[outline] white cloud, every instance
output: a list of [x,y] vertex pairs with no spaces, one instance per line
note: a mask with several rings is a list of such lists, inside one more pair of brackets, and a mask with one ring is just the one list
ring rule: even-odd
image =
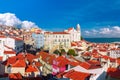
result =
[[34,28],[32,27],[37,27],[39,26],[35,25],[36,24],[30,21],[23,21],[21,27],[27,29]]
[[84,32],[87,38],[88,37],[120,37],[120,26],[110,26],[112,27],[108,26],[110,27],[106,27],[95,30],[95,29],[84,31]]
[[17,26],[21,24],[21,21],[14,15],[16,14],[8,13],[3,13],[5,14],[0,14],[0,24],[4,25],[13,26]]
[[92,32],[93,34],[97,34],[99,32],[97,30],[93,29]]
[[18,18],[17,18],[15,14],[11,13],[4,13],[2,14],[1,12],[0,17],[0,24],[10,26],[19,27],[17,26],[24,28],[29,29],[33,27],[38,27],[34,22],[28,21],[22,21]]
[[120,32],[120,27],[118,26],[114,26],[113,28],[116,32]]
[[109,34],[113,31],[108,28],[101,28],[100,30],[100,34]]
[[89,31],[85,31],[86,36],[87,35],[91,33]]

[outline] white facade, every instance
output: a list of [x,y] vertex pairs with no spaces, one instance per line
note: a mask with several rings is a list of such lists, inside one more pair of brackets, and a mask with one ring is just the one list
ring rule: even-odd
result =
[[11,48],[15,50],[17,54],[18,53],[21,52],[23,50],[23,46],[24,44],[23,40],[20,40],[16,38],[6,38],[5,45],[6,45]]
[[70,28],[67,30],[64,31],[70,33],[70,36],[71,42],[76,41],[80,41],[81,39],[81,35],[80,26],[81,25],[77,24],[76,29],[72,28]]
[[[88,69],[88,70],[80,66],[76,66],[76,67],[70,69],[70,70],[74,69],[73,70],[82,72],[87,73],[94,74],[90,76],[90,80],[105,80],[106,72],[106,70],[108,67],[106,63],[102,68],[92,69]],[[68,69],[68,71],[69,71],[69,70]]]
[[46,32],[44,33],[45,39],[44,44],[44,48],[50,50],[54,48],[59,48],[61,46],[65,48],[70,48],[71,46],[71,42],[76,41],[80,41],[81,39],[81,35],[80,26],[78,23],[76,29],[72,28],[69,28],[69,29],[62,32]]
[[57,46],[61,47],[59,46],[69,48],[71,46],[70,42],[71,38],[70,40],[70,34],[68,33],[63,33],[65,32],[61,33],[57,32],[59,33],[54,33],[53,31],[53,46],[59,45]]
[[47,32],[45,33],[44,34],[44,38],[45,36],[44,43],[44,48],[48,50],[51,50],[53,42],[53,37],[52,32]]
[[3,56],[4,54],[3,55],[4,51],[4,46],[6,38],[2,38],[4,37],[0,38],[0,56]]
[[[3,58],[3,61],[7,59],[7,57],[11,57],[17,55],[14,53],[18,53],[22,51],[23,49],[23,44],[24,44],[23,40],[17,39],[17,38],[3,37],[4,36],[0,37],[0,56],[4,57]],[[4,53],[5,52],[7,53]]]
[[115,58],[119,58],[120,56],[120,50],[111,50],[109,54],[110,57]]
[[57,49],[64,48],[70,48],[71,46],[70,34],[65,32],[53,32],[49,33],[45,33],[45,39],[44,44],[44,48],[50,50],[50,52],[52,52]]

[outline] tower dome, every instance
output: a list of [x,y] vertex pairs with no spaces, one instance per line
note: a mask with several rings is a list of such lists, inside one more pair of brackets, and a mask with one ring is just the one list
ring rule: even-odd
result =
[[81,25],[77,24],[76,29],[79,33],[80,31],[80,26]]

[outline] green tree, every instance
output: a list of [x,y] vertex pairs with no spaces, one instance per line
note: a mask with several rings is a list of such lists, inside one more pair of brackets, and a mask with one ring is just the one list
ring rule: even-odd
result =
[[71,55],[76,56],[78,55],[76,54],[74,49],[69,49],[67,53],[67,55]]
[[65,49],[61,49],[60,52],[61,50],[61,54],[66,54],[66,53]]
[[59,50],[56,49],[53,53],[59,55],[61,54]]
[[80,37],[82,41],[84,39],[81,35]]
[[66,52],[65,49],[61,49],[61,53],[64,52]]

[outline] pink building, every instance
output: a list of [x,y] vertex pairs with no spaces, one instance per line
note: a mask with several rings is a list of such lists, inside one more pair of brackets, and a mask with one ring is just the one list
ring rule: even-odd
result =
[[58,73],[63,72],[66,70],[67,70],[67,68],[69,61],[68,59],[62,56],[57,57],[53,62],[53,66],[52,64],[53,70],[52,74],[55,75]]

